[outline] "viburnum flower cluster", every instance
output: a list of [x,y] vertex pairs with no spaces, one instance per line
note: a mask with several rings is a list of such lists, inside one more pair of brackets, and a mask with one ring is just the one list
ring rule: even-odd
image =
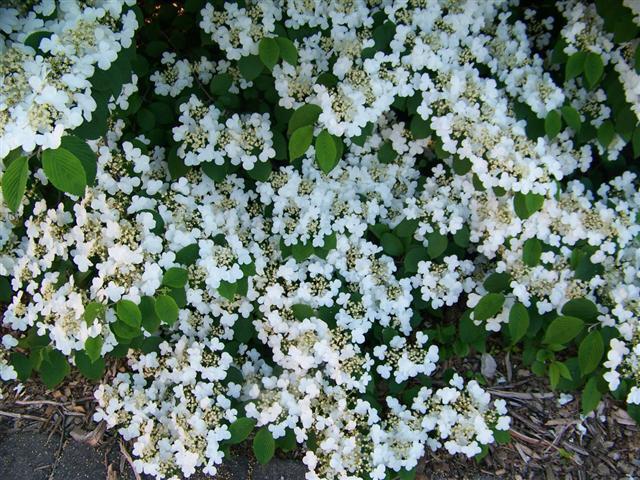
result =
[[96,1],[84,8],[74,1],[56,2],[50,0],[39,3],[33,11],[21,16],[20,1],[15,8],[1,8],[0,13],[0,28],[3,34],[0,46],[0,159],[5,158],[10,151],[18,148],[31,153],[36,147],[57,148],[64,133],[91,119],[97,104],[92,96],[94,87],[90,81],[96,70],[107,70],[118,57],[119,52],[130,47],[138,24],[135,13],[131,10],[124,12],[122,7],[135,4],[134,0]]
[[[430,450],[479,457],[511,428],[506,401],[492,399],[479,378],[441,369],[439,362],[451,354],[439,335],[441,312],[452,310],[481,335],[501,331],[515,342],[525,337],[535,358],[560,352],[576,337],[601,352],[600,378],[630,404],[640,404],[640,262],[640,197],[636,172],[623,170],[592,182],[587,173],[606,162],[623,161],[633,144],[633,132],[613,129],[610,87],[592,72],[610,65],[619,85],[616,125],[631,122],[637,135],[640,107],[636,39],[614,39],[596,6],[572,0],[558,2],[556,16],[506,0],[342,2],[201,2],[192,17],[204,46],[191,55],[171,45],[180,38],[166,35],[146,46],[149,58],[126,52],[131,70],[107,97],[105,134],[89,136],[81,157],[97,159],[83,194],[57,193],[46,151],[76,145],[66,135],[92,120],[95,71],[110,69],[132,45],[136,27],[145,38],[153,33],[132,1],[41,2],[32,10],[0,9],[3,37],[0,65],[0,158],[30,157],[33,172],[16,209],[0,204],[0,274],[11,294],[3,305],[0,379],[21,379],[25,345],[36,345],[27,371],[60,359],[90,373],[103,358],[124,358],[126,368],[96,388],[96,418],[132,442],[135,469],[158,478],[178,479],[200,471],[215,475],[231,444],[244,440],[255,427],[258,446],[264,437],[281,449],[303,448],[308,479],[385,479],[412,470]],[[549,364],[530,362],[557,384],[553,371],[585,384],[583,361],[570,372],[558,353]],[[584,55],[578,74],[562,76],[559,65],[577,61]],[[41,31],[49,33],[33,46],[32,36]],[[338,161],[326,169],[327,151]]]

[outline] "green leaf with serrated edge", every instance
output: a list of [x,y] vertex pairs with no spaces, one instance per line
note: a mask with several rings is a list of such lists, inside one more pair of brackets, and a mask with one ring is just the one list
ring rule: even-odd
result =
[[247,439],[252,431],[256,424],[256,420],[249,418],[241,417],[229,426],[229,431],[232,437],[227,441],[232,444],[237,444],[242,442]]
[[568,316],[560,316],[551,322],[546,331],[543,343],[548,344],[559,344],[564,345],[580,334],[584,327],[584,322],[579,318]]
[[266,427],[262,427],[256,434],[253,441],[253,451],[259,463],[265,465],[271,460],[275,452],[275,442],[272,435]]
[[474,309],[474,320],[483,321],[493,317],[501,311],[506,297],[500,293],[489,293],[482,297]]
[[522,338],[524,337],[528,330],[530,322],[529,314],[526,308],[523,304],[516,302],[511,308],[509,316],[509,323],[508,327],[511,338],[511,343],[514,344]]
[[116,305],[116,312],[119,319],[123,322],[131,327],[137,328],[141,326],[142,316],[139,307],[133,302],[129,300],[120,300]]
[[187,270],[179,267],[171,267],[163,274],[162,284],[174,288],[180,288],[187,284],[188,278],[188,274]]
[[593,330],[582,340],[579,347],[578,356],[580,368],[583,375],[586,375],[594,371],[600,365],[600,361],[604,353],[604,344],[601,333],[597,330]]
[[259,57],[263,64],[270,70],[276,65],[280,57],[280,50],[278,42],[273,38],[266,37],[260,40],[259,47]]
[[294,131],[289,140],[289,156],[290,162],[305,154],[312,142],[313,138],[313,127],[309,125],[307,126],[301,127]]
[[104,341],[103,342],[103,336],[99,335],[95,337],[89,337],[85,342],[85,351],[87,355],[92,362],[96,361],[101,355],[101,352]]
[[54,150],[45,150],[42,154],[42,164],[45,174],[49,180],[58,190],[78,196],[83,196],[87,183],[86,175],[83,165],[77,157],[67,150],[63,148],[59,148]]
[[17,211],[22,201],[26,188],[27,181],[29,173],[28,160],[25,156],[19,156],[8,165],[2,177],[2,192],[4,200],[8,208],[13,212]]
[[320,107],[314,104],[305,104],[294,111],[289,120],[287,133],[290,135],[297,130],[302,127],[314,125],[322,111]]
[[276,40],[278,44],[280,50],[280,54],[284,61],[291,65],[296,66],[298,62],[298,53],[296,47],[292,41],[285,37],[277,37]]
[[160,295],[155,298],[155,310],[156,314],[161,321],[171,326],[177,321],[179,313],[179,309],[175,299],[168,295]]
[[315,146],[315,154],[316,162],[322,171],[327,174],[336,166],[338,162],[336,145],[332,136],[327,130],[322,130],[316,139]]

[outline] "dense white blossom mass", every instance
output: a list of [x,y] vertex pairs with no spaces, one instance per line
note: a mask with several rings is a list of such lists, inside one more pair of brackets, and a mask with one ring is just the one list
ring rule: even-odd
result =
[[[304,448],[308,479],[381,480],[413,468],[428,451],[443,448],[452,454],[478,455],[511,425],[505,401],[492,399],[476,380],[439,372],[440,352],[426,308],[470,307],[470,321],[491,333],[503,330],[516,303],[539,315],[560,314],[569,300],[587,299],[597,307],[593,322],[616,331],[606,346],[605,381],[615,391],[623,378],[632,381],[627,402],[640,404],[640,224],[640,197],[636,175],[628,171],[592,189],[578,179],[600,154],[614,161],[628,141],[616,133],[606,147],[595,139],[578,143],[578,132],[567,126],[557,136],[532,138],[517,111],[523,104],[541,119],[566,104],[575,108],[583,124],[598,129],[611,115],[602,88],[588,89],[582,77],[557,85],[549,61],[538,53],[548,47],[555,19],[526,10],[534,29],[512,16],[513,0],[316,1],[225,2],[221,10],[208,3],[199,14],[199,26],[226,58],[180,59],[179,52],[165,51],[150,78],[155,95],[181,99],[174,123],[167,127],[173,146],[156,145],[145,135],[129,133],[123,118],[111,118],[106,136],[88,143],[98,156],[96,179],[81,198],[51,201],[42,194],[49,182],[38,169],[16,214],[0,203],[0,275],[9,278],[13,295],[1,319],[7,332],[0,346],[0,379],[16,379],[8,357],[31,328],[72,362],[90,338],[102,337],[101,355],[116,351],[126,332],[118,321],[117,303],[128,299],[143,311],[143,335],[154,347],[130,350],[126,355],[128,369],[98,386],[96,420],[103,420],[132,443],[137,471],[173,480],[200,471],[214,475],[224,457],[233,422],[247,417],[277,440],[289,439]],[[25,152],[58,147],[64,134],[90,119],[95,108],[90,78],[116,61],[121,50],[130,48],[138,22],[130,0],[62,1],[38,3],[41,15],[0,8],[0,159],[18,147]],[[317,167],[315,146],[310,146],[299,162],[277,166],[277,111],[234,111],[193,90],[218,75],[228,75],[232,94],[254,85],[241,77],[235,62],[258,53],[261,39],[279,36],[282,24],[293,32],[298,63],[280,62],[270,71],[279,109],[289,111],[310,103],[320,108],[314,134],[324,130],[343,139],[342,158],[328,174]],[[624,44],[613,43],[593,5],[569,0],[558,2],[565,55],[586,51],[597,53],[619,73],[625,99],[640,117],[640,78]],[[456,239],[457,251],[418,259],[410,271],[381,245],[385,235],[412,224],[407,240],[432,253],[439,238]],[[481,318],[476,307],[489,292],[486,280],[497,273],[508,278],[508,293],[497,313]],[[146,306],[170,294],[179,308],[175,318],[161,323]],[[109,111],[126,110],[139,87],[135,73],[111,101]],[[189,272],[184,290],[177,293],[162,279],[174,267]],[[541,204],[526,217],[518,213],[518,202],[525,197]],[[383,39],[372,28],[380,16],[394,26]],[[52,33],[34,48],[28,45],[27,36],[42,29]],[[543,245],[534,266],[522,254],[533,243]],[[188,168],[183,176],[172,175],[170,163],[175,156]],[[411,387],[411,395],[396,396],[391,389],[401,383]],[[266,165],[274,168],[266,178],[246,177]],[[204,168],[229,168],[220,179]],[[411,122],[399,112],[398,104],[413,114]],[[588,277],[580,272],[583,264],[594,270]],[[625,2],[637,16],[640,12],[634,2]]]

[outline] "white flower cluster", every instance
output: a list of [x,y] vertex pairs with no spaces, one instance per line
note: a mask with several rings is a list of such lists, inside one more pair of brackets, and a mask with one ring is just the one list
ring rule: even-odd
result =
[[85,2],[70,0],[58,3],[44,0],[37,3],[34,10],[23,16],[17,8],[0,8],[0,27],[3,33],[0,43],[0,159],[5,158],[12,149],[20,148],[26,152],[32,152],[36,147],[57,148],[64,133],[91,119],[96,103],[92,96],[92,85],[89,80],[97,69],[107,70],[116,59],[121,50],[130,47],[138,24],[135,13],[127,7],[135,4],[135,0],[98,0],[85,7]]
[[150,80],[154,83],[154,92],[159,95],[177,97],[185,89],[193,86],[194,78],[195,73],[199,82],[206,84],[210,81],[215,70],[215,64],[203,56],[199,61],[192,63],[185,59],[176,60],[176,54],[172,52],[164,52],[162,56],[161,63],[163,67],[163,71],[156,71],[150,76]]
[[227,159],[231,165],[241,165],[246,170],[252,170],[257,162],[264,162],[275,156],[269,113],[233,114],[224,119],[224,113],[212,105],[206,107],[197,96],[192,95],[187,102],[180,106],[180,125],[173,128],[173,139],[179,143],[177,154],[188,166],[198,165],[207,162],[212,162],[218,165],[223,165]]
[[[640,197],[636,175],[628,171],[591,191],[570,176],[589,169],[596,153],[593,142],[577,147],[570,128],[551,139],[527,137],[526,124],[516,116],[516,104],[526,104],[540,118],[568,101],[582,114],[589,110],[593,127],[610,115],[603,90],[587,91],[579,79],[563,89],[553,83],[546,59],[534,52],[547,43],[552,21],[545,18],[533,36],[510,13],[513,2],[505,0],[451,2],[447,0],[356,2],[225,2],[220,9],[208,4],[201,12],[201,27],[228,58],[215,63],[203,57],[197,65],[165,52],[161,70],[151,75],[156,94],[174,96],[189,92],[172,133],[176,145],[169,150],[127,133],[122,119],[112,123],[106,138],[91,145],[99,155],[96,184],[75,204],[40,199],[41,171],[29,182],[26,197],[33,208],[23,213],[24,232],[13,227],[21,218],[0,207],[0,275],[10,277],[14,296],[1,321],[11,332],[6,349],[32,327],[71,359],[90,337],[104,336],[103,354],[117,347],[115,302],[167,294],[162,275],[172,266],[186,269],[188,277],[176,322],[142,334],[162,341],[150,354],[129,350],[129,369],[97,390],[97,416],[134,443],[135,469],[159,478],[175,479],[201,470],[215,474],[234,420],[248,416],[277,439],[288,437],[307,447],[308,479],[383,479],[414,467],[428,448],[474,456],[510,425],[504,401],[495,401],[475,382],[454,375],[447,387],[432,387],[440,351],[429,337],[430,320],[421,317],[416,298],[437,309],[463,302],[473,309],[487,292],[484,281],[496,272],[509,280],[502,311],[483,322],[488,330],[500,331],[516,301],[541,313],[560,312],[567,301],[583,297],[595,303],[599,324],[617,328],[605,365],[610,388],[615,389],[623,378],[632,382],[628,402],[640,403],[638,367]],[[345,147],[338,165],[326,175],[316,165],[313,145],[300,160],[274,169],[265,181],[246,181],[242,174],[275,159],[274,136],[279,114],[226,112],[189,90],[196,79],[205,83],[214,73],[230,75],[234,94],[253,86],[239,77],[235,61],[257,53],[261,38],[278,36],[279,22],[296,31],[297,66],[283,61],[272,69],[280,110],[311,103],[321,107],[316,127],[342,137]],[[563,1],[567,23],[561,32],[569,44],[616,56],[592,7]],[[430,254],[437,238],[457,238],[455,253],[422,257],[411,275],[375,239],[407,225],[416,225],[405,241]],[[177,157],[188,167],[184,176],[172,180],[167,165]],[[136,87],[135,75],[113,104],[123,108]],[[105,314],[87,321],[84,312],[91,301],[104,305]],[[584,40],[577,30],[584,17],[597,38]],[[417,387],[396,399],[388,390],[405,383]],[[540,261],[524,261],[531,244],[538,248]],[[192,262],[179,253],[189,248],[197,252]],[[394,113],[399,104],[412,118]],[[208,175],[223,165],[225,176]],[[638,99],[627,94],[627,101],[639,108]],[[623,148],[622,138],[608,152]]]

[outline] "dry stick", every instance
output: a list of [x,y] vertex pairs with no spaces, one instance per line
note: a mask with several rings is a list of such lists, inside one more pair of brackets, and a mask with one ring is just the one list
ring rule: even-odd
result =
[[127,451],[121,439],[119,442],[120,450],[122,454],[126,459],[130,466],[133,471],[136,480],[141,480],[140,476],[137,472],[134,466],[133,461],[131,457]]
[[45,423],[46,423],[50,420],[39,417],[31,415],[25,414],[21,414],[3,411],[0,411],[0,416],[4,416],[13,418],[22,419],[34,420],[39,421]]

